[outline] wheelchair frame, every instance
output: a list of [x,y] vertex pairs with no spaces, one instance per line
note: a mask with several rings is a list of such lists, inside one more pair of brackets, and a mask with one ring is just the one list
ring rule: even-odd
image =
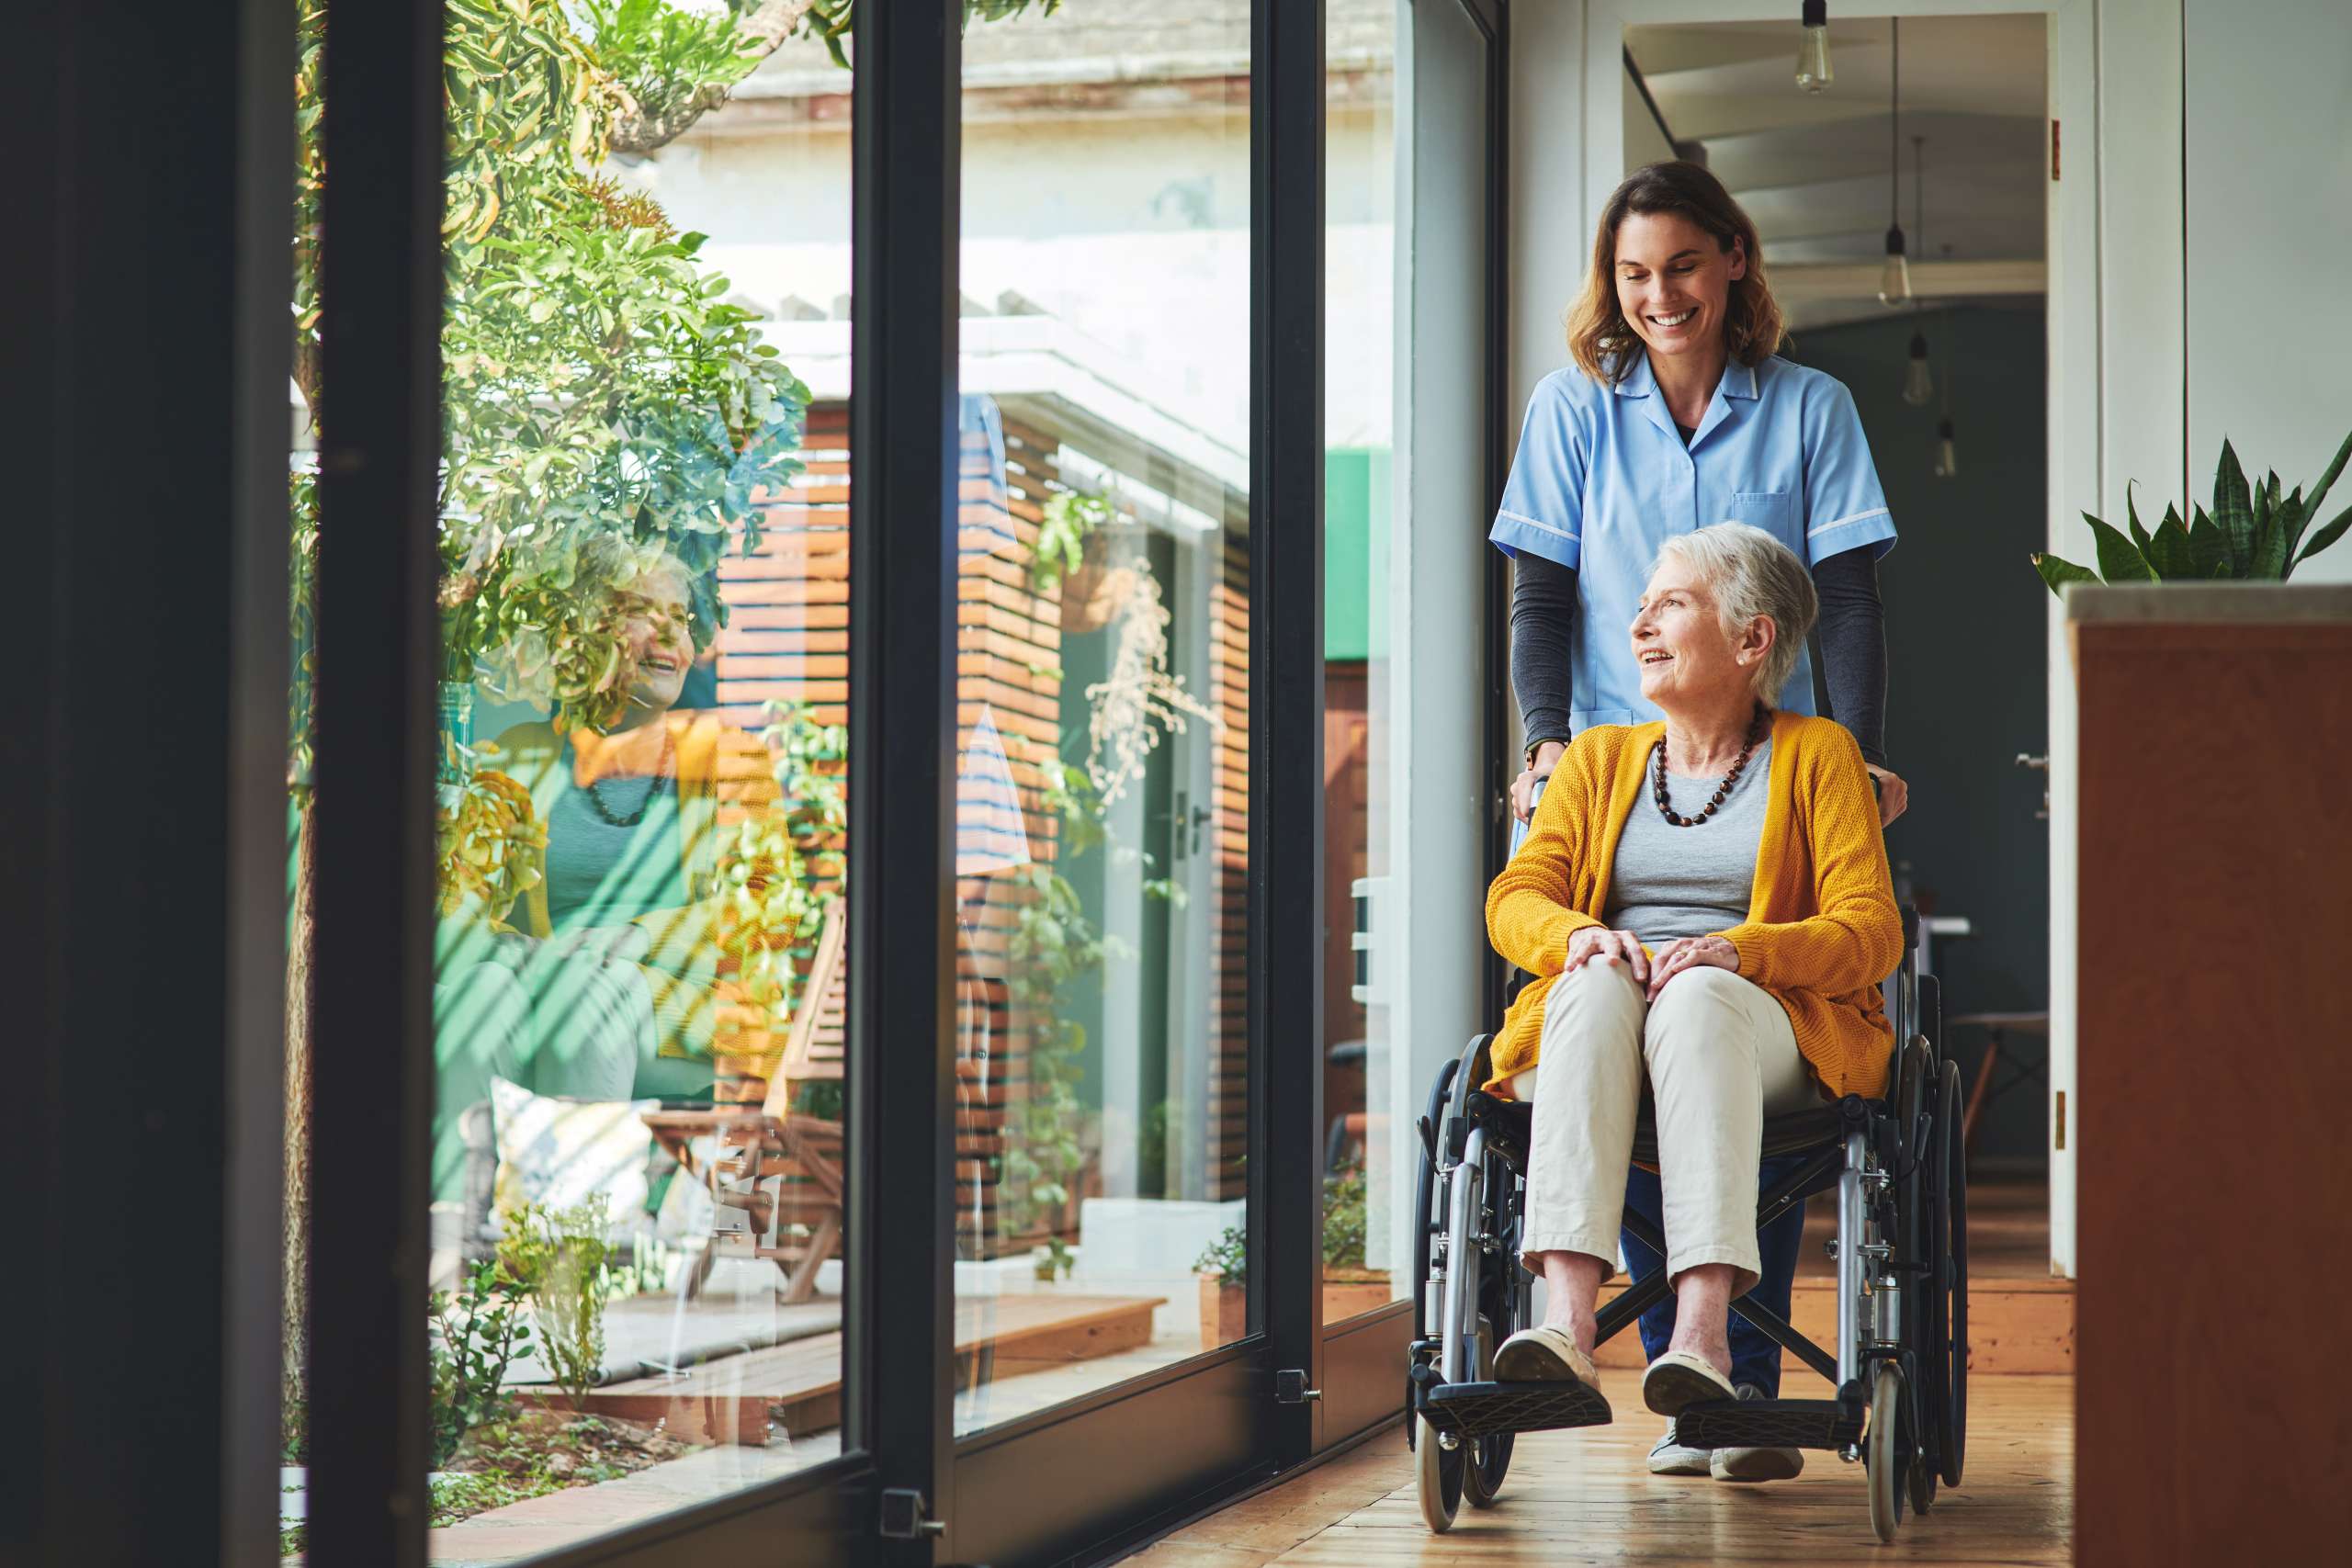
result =
[[[1695,1447],[1824,1448],[1867,1467],[1871,1526],[1881,1540],[1892,1540],[1905,1506],[1926,1512],[1939,1483],[1958,1485],[1964,1456],[1967,1339],[1965,1163],[1961,1135],[1964,1099],[1957,1065],[1941,1058],[1938,982],[1916,972],[1917,915],[1905,908],[1905,961],[1885,986],[1896,1043],[1885,1098],[1854,1097],[1767,1120],[1762,1154],[1802,1160],[1759,1195],[1759,1230],[1820,1191],[1837,1190],[1837,1342],[1834,1356],[1762,1305],[1735,1299],[1730,1309],[1829,1381],[1834,1398],[1702,1402],[1677,1416],[1677,1437]],[[1507,1472],[1517,1432],[1600,1424],[1611,1418],[1605,1405],[1580,1383],[1493,1382],[1492,1348],[1528,1322],[1532,1283],[1519,1261],[1532,1110],[1484,1092],[1490,1035],[1480,1035],[1439,1071],[1421,1122],[1422,1167],[1417,1192],[1415,1337],[1409,1350],[1407,1412],[1424,1519],[1434,1532],[1450,1529],[1461,1500],[1491,1506]],[[1599,1312],[1597,1342],[1607,1342],[1668,1294],[1663,1266]],[[1627,1213],[1623,1227],[1664,1258],[1666,1239],[1645,1216]],[[1645,1108],[1634,1159],[1655,1164],[1657,1139]]]

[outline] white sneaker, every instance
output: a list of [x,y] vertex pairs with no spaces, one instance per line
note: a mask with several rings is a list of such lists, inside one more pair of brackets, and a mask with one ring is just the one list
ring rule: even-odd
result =
[[1702,1475],[1710,1473],[1711,1450],[1680,1444],[1677,1438],[1675,1422],[1669,1418],[1663,1435],[1650,1451],[1647,1463],[1650,1473],[1661,1475]]
[[[1717,1481],[1751,1483],[1794,1478],[1804,1468],[1803,1451],[1793,1448],[1724,1448],[1712,1450],[1708,1472]],[[1738,1385],[1737,1395],[1741,1400],[1759,1400],[1769,1397],[1758,1385],[1744,1383]]]

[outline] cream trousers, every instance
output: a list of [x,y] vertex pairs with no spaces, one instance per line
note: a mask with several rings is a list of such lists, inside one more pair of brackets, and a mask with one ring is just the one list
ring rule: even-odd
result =
[[1534,1105],[1522,1257],[1561,1249],[1593,1256],[1613,1273],[1636,1117],[1645,1075],[1655,1100],[1669,1286],[1691,1267],[1725,1262],[1736,1269],[1735,1296],[1755,1285],[1760,1266],[1755,1231],[1763,1118],[1820,1103],[1816,1083],[1800,1054],[1787,1015],[1771,994],[1726,969],[1693,966],[1671,978],[1653,1004],[1625,964],[1595,961],[1557,981],[1547,996],[1537,1066],[1514,1076],[1511,1092]]

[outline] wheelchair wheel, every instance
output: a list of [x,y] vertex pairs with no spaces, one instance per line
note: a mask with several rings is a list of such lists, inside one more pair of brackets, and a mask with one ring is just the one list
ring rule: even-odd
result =
[[1931,1062],[1939,1067],[1943,1061],[1943,1040],[1940,1002],[1939,977],[1931,974],[1919,976],[1917,980],[1917,1010],[1916,1032],[1927,1041]]
[[1451,1529],[1463,1497],[1468,1450],[1461,1443],[1449,1450],[1424,1416],[1414,1417],[1417,1491],[1422,1517],[1431,1533],[1443,1534]]
[[[1474,1508],[1491,1508],[1498,1495],[1512,1454],[1515,1434],[1502,1433],[1480,1437],[1464,1444],[1463,1495]],[[1494,1351],[1501,1337],[1507,1337],[1511,1329],[1497,1327],[1493,1319],[1482,1312],[1479,1321],[1479,1364],[1476,1375],[1482,1380],[1492,1380]]]
[[[1419,1157],[1419,1179],[1416,1186],[1413,1238],[1414,1329],[1416,1340],[1433,1338],[1438,1327],[1425,1321],[1429,1306],[1432,1216],[1435,1204],[1436,1170],[1431,1150],[1424,1145]],[[1440,1066],[1428,1099],[1426,1121],[1434,1136],[1442,1139],[1450,1089],[1460,1064],[1449,1060]],[[1408,1445],[1419,1450],[1423,1425],[1415,1414],[1419,1408],[1419,1388],[1408,1373],[1405,1403]]]
[[1962,1475],[1966,1427],[1969,1346],[1968,1319],[1968,1222],[1966,1154],[1962,1130],[1965,1100],[1957,1063],[1946,1062],[1937,1120],[1943,1239],[1941,1280],[1935,1293],[1943,1330],[1931,1349],[1932,1369],[1922,1372],[1939,1383],[1936,1415],[1935,1447],[1939,1472],[1946,1485],[1959,1486]]
[[1870,1516],[1873,1532],[1881,1542],[1892,1541],[1902,1520],[1911,1456],[1904,1384],[1901,1371],[1894,1363],[1882,1361],[1875,1372],[1872,1399],[1863,1442],[1863,1459],[1867,1475]]
[[[1489,1158],[1484,1190],[1487,1196],[1489,1231],[1504,1241],[1494,1265],[1482,1280],[1480,1326],[1480,1377],[1492,1379],[1494,1349],[1513,1334],[1529,1325],[1531,1297],[1524,1275],[1517,1263],[1520,1231],[1517,1215],[1506,1225],[1502,1217],[1512,1211],[1511,1194],[1516,1178],[1508,1164],[1498,1156]],[[1505,1432],[1480,1438],[1471,1445],[1471,1458],[1465,1472],[1464,1494],[1475,1508],[1491,1507],[1500,1493],[1514,1452],[1516,1433]]]
[[1943,1343],[1942,1260],[1945,1257],[1939,1130],[1940,1073],[1933,1066],[1927,1040],[1915,1037],[1899,1055],[1895,1092],[1890,1101],[1899,1136],[1899,1162],[1910,1174],[1899,1186],[1900,1255],[1919,1269],[1903,1296],[1902,1338],[1913,1354],[1905,1382],[1908,1400],[1907,1430],[1914,1438],[1907,1479],[1912,1511],[1924,1514],[1933,1503],[1939,1472],[1936,1449],[1943,1381],[1934,1348]]

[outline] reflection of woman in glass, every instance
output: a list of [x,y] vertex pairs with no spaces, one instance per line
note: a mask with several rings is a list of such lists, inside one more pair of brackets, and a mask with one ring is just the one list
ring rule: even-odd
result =
[[561,736],[546,721],[515,726],[500,735],[487,761],[527,788],[548,835],[544,878],[510,917],[518,931],[454,920],[444,927],[436,1013],[442,1122],[486,1094],[492,1073],[539,1093],[590,1100],[695,1096],[707,1090],[716,1010],[715,880],[723,825],[777,796],[767,753],[756,739],[710,715],[674,709],[693,662],[690,575],[673,557],[615,591],[612,606],[630,681],[627,710],[607,734],[576,727]]

